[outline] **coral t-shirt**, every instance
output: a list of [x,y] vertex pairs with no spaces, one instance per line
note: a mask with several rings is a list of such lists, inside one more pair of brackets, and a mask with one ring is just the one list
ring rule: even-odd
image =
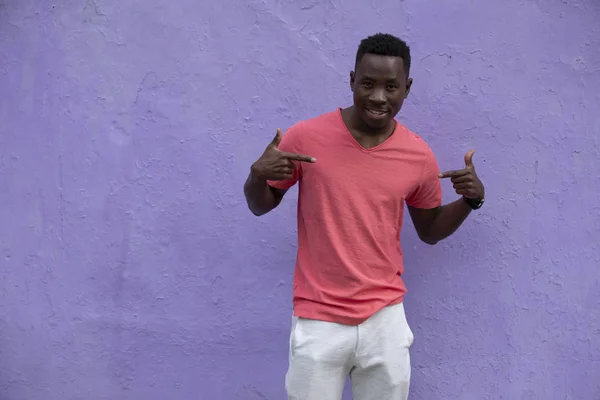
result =
[[298,213],[298,244],[293,293],[294,316],[351,325],[360,324],[382,308],[402,301],[406,288],[401,276],[404,270],[400,238],[405,204],[418,208],[430,209],[441,205],[442,195],[437,162],[431,149],[421,138],[396,121],[396,127],[392,135],[378,146],[366,149],[352,135],[341,118],[341,108],[337,110],[296,124],[285,133],[279,146],[279,150],[316,157],[316,163],[296,163],[292,181],[268,181],[273,188],[285,189],[299,183]]

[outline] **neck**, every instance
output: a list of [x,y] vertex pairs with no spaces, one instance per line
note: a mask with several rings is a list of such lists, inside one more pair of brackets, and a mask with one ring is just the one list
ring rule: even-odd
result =
[[363,136],[382,138],[386,138],[392,134],[395,128],[396,124],[395,120],[389,121],[391,122],[384,127],[380,128],[374,128],[370,127],[360,118],[356,112],[354,105],[351,106],[341,111],[349,130],[354,133]]

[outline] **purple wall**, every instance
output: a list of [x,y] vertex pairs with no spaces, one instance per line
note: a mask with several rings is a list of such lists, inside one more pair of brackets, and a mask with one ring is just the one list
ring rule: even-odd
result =
[[[0,400],[126,399],[283,399],[291,305],[291,276],[295,253],[295,189],[277,211],[258,220],[247,210],[241,189],[250,165],[279,128],[349,103],[348,75],[359,39],[381,30],[405,37],[413,47],[415,88],[400,119],[431,143],[442,169],[460,168],[465,151],[476,147],[475,164],[487,187],[487,204],[453,237],[434,248],[419,243],[409,221],[403,234],[409,293],[405,304],[414,332],[412,399],[553,399],[600,400],[600,205],[600,3],[595,0],[537,2],[509,0],[503,2],[386,0],[352,2],[304,0],[140,1],[99,0],[48,2],[25,0],[0,0]],[[454,199],[450,186],[444,182],[446,200]]]

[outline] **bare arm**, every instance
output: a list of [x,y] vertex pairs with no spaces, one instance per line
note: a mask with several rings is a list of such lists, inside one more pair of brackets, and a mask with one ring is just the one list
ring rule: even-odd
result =
[[287,190],[276,189],[268,185],[265,180],[257,179],[251,172],[248,177],[244,185],[244,193],[249,208],[255,216],[260,216],[266,214],[278,206],[281,202]]
[[432,209],[421,209],[408,206],[410,215],[418,235],[423,242],[433,245],[453,234],[462,225],[473,209],[466,201],[474,201],[477,203],[483,200],[485,192],[484,187],[477,175],[472,160],[474,151],[470,151],[465,156],[465,168],[460,170],[444,172],[439,175],[440,178],[450,178],[456,193],[462,196],[462,198],[446,205]]
[[421,240],[428,244],[433,245],[453,234],[462,224],[466,219],[472,210],[463,198],[443,206],[433,209],[423,209],[408,207],[410,215],[418,235]]
[[260,216],[266,214],[278,206],[282,200],[287,190],[274,188],[268,184],[268,181],[293,181],[297,162],[307,162],[314,163],[316,160],[312,157],[280,151],[278,147],[282,139],[281,129],[277,129],[277,133],[274,139],[267,147],[259,159],[252,164],[250,173],[244,185],[244,194],[249,208],[255,216]]

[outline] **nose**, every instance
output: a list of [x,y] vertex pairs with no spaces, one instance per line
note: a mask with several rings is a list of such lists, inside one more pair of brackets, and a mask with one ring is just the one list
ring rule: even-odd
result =
[[385,95],[384,90],[377,88],[375,89],[374,89],[369,97],[369,100],[373,103],[381,104],[386,102],[386,98]]

